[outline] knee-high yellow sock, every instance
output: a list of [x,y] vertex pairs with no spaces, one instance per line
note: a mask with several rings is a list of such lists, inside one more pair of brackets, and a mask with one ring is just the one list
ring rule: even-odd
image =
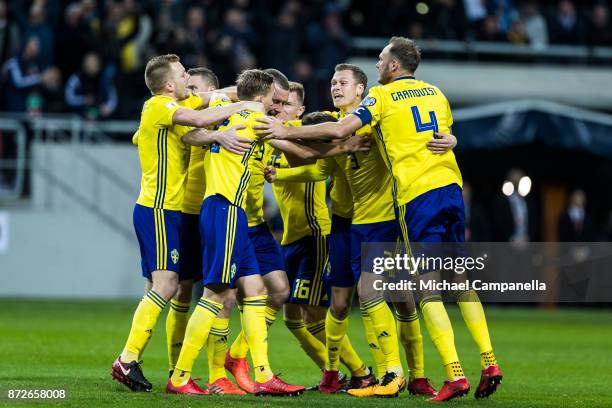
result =
[[143,298],[140,302],[134,313],[133,319],[129,335],[120,357],[121,361],[128,363],[139,359],[151,336],[160,314],[166,305],[167,301],[154,291],[150,290]]
[[273,324],[276,320],[278,311],[276,309],[269,307],[271,306],[266,306],[265,311],[265,316],[267,329],[269,329]]
[[476,292],[472,290],[467,290],[458,295],[457,301],[463,318],[466,325],[478,347],[481,357],[481,364],[483,368],[497,363],[492,346],[486,318],[484,310]]
[[199,301],[188,322],[182,348],[171,379],[172,383],[176,386],[182,386],[189,380],[193,366],[199,354],[209,335],[210,330],[217,315],[224,306],[221,304],[202,297]]
[[362,304],[363,309],[367,312],[371,319],[373,328],[382,351],[385,357],[386,368],[388,372],[393,372],[400,376],[404,375],[401,363],[397,333],[394,316],[386,302],[381,297]]
[[209,370],[209,383],[212,384],[218,379],[226,377],[225,367],[224,369],[225,356],[227,348],[227,340],[229,333],[229,318],[221,318],[217,317],[213,322],[207,341],[207,351]]
[[367,342],[373,358],[376,368],[376,374],[377,378],[381,378],[385,375],[386,371],[386,364],[385,357],[381,350],[375,333],[372,324],[371,318],[364,309],[361,309],[361,314],[364,326],[366,337]]
[[330,311],[328,311],[326,317],[324,328],[326,335],[327,363],[327,369],[336,371],[339,369],[340,361],[340,354],[342,345],[342,341],[346,335],[348,327],[348,319],[346,318],[342,320],[335,318]]
[[285,318],[285,323],[287,327],[296,338],[298,341],[301,347],[317,366],[322,370],[325,368],[327,358],[325,344],[323,343],[309,332],[306,328],[303,320],[292,320]]
[[173,370],[179,355],[184,338],[188,319],[188,313],[190,304],[178,301],[173,298],[170,302],[170,308],[166,320],[166,332],[169,367],[170,370]]
[[249,346],[244,331],[244,325],[242,324],[243,318],[243,306],[239,305],[238,308],[240,312],[241,322],[241,330],[236,338],[230,347],[230,356],[233,358],[246,358],[249,350]]
[[[367,368],[354,349],[347,334],[345,335],[340,342],[340,352],[339,356],[340,362],[348,368],[352,375],[360,377],[361,376],[367,375]],[[317,321],[307,324],[308,331],[322,341],[323,344],[326,344],[326,320]],[[346,320],[347,327],[348,329],[348,320]]]
[[421,301],[420,305],[429,334],[441,358],[447,374],[447,377],[451,380],[465,376],[460,364],[454,342],[454,334],[447,312],[439,296],[426,298]]
[[243,329],[250,349],[255,375],[256,382],[265,382],[271,379],[273,375],[268,360],[268,349],[266,319],[266,305],[267,295],[257,296],[244,298],[243,303]]
[[396,313],[396,317],[398,328],[399,339],[403,346],[404,347],[409,368],[409,375],[410,379],[425,378],[424,367],[423,338],[421,333],[418,315],[416,309],[410,316],[404,316],[397,312]]

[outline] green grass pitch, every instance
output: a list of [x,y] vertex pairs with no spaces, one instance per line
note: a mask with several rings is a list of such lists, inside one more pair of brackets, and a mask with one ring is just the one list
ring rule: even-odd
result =
[[[165,395],[163,391],[167,375],[164,322],[162,318],[144,355],[144,372],[155,386],[151,394],[133,393],[110,379],[110,365],[122,348],[137,301],[79,301],[0,299],[0,406],[145,407],[181,407],[212,406],[216,408],[249,406],[272,407],[290,406],[313,407],[392,407],[431,406],[422,399],[403,393],[398,399],[358,399],[343,395],[327,395],[311,392],[297,398],[266,398],[221,396],[193,397]],[[546,310],[530,308],[486,307],[495,350],[505,374],[503,386],[488,400],[475,401],[473,395],[451,402],[448,406],[525,407],[612,407],[612,369],[612,337],[611,312],[607,310]],[[311,385],[319,381],[320,374],[315,366],[303,353],[295,340],[280,320],[272,328],[269,338],[270,358],[273,369],[290,382]],[[448,307],[454,327],[457,347],[473,389],[477,385],[480,367],[478,352],[456,308]],[[64,401],[8,401],[7,389],[51,389],[67,388],[69,395]],[[443,371],[433,346],[423,327],[425,339],[426,372],[438,389],[441,385]],[[359,314],[351,314],[350,337],[357,351],[371,365],[371,358],[365,342]],[[206,378],[207,365],[204,349],[195,368],[195,376]],[[238,322],[233,316],[231,340],[236,336]]]

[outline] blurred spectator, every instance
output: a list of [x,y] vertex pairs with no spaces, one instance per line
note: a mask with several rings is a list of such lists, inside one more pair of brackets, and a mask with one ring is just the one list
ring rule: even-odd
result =
[[490,15],[483,20],[480,29],[478,37],[479,41],[496,42],[502,42],[506,40],[506,36],[500,31],[499,26],[499,21],[498,17],[494,15]]
[[463,0],[464,8],[465,12],[465,16],[469,25],[473,35],[481,31],[481,27],[483,22],[488,15],[485,1],[481,0]]
[[526,177],[525,173],[519,169],[513,169],[508,172],[507,179],[504,183],[504,187],[501,194],[496,201],[492,220],[493,224],[493,240],[497,242],[520,242],[537,241],[538,237],[536,214],[535,209],[528,195],[524,196],[519,193],[519,186],[522,179]]
[[64,99],[64,87],[63,87],[61,71],[56,67],[51,67],[44,72],[42,76],[42,82],[43,86],[41,90],[42,110],[45,113],[59,113],[64,112],[65,108]]
[[38,1],[34,1],[31,6],[29,12],[29,18],[25,30],[25,38],[30,38],[34,37],[38,40],[39,46],[39,52],[37,58],[37,63],[42,70],[48,67],[53,63],[54,39],[54,34],[51,26],[47,20],[47,17],[45,9],[45,2]]
[[79,69],[84,56],[89,51],[96,50],[100,47],[97,43],[93,32],[90,26],[84,19],[85,8],[82,3],[78,2],[69,5],[66,9],[64,15],[64,23],[60,25],[58,33],[55,51],[57,65],[65,77]]
[[82,66],[82,70],[71,75],[66,83],[65,94],[66,104],[74,111],[89,119],[96,119],[108,117],[113,113],[117,105],[117,93],[114,85],[111,79],[101,65],[100,57],[94,53],[88,53],[84,58]]
[[9,19],[9,14],[7,8],[6,0],[0,0],[0,66],[8,59],[14,56],[19,52],[20,44],[20,35],[18,26],[14,21]]
[[233,81],[238,73],[245,69],[254,68],[257,63],[253,50],[258,40],[258,38],[248,21],[246,13],[242,9],[236,8],[229,8],[224,15],[224,24],[218,37],[215,42],[214,52],[219,58],[219,62],[223,62],[226,67],[231,67],[230,81]]
[[524,33],[530,45],[537,50],[544,50],[548,45],[548,34],[546,21],[539,11],[537,3],[533,1],[529,1],[522,6],[521,16]]
[[597,46],[612,46],[612,27],[609,18],[609,10],[605,4],[595,4],[592,10],[589,30],[587,34],[587,44]]
[[565,212],[561,214],[558,220],[558,240],[561,242],[589,242],[597,240],[597,235],[594,226],[590,217],[586,212],[586,196],[583,190],[578,189],[571,192],[568,201],[568,206]]
[[39,109],[40,105],[38,95],[38,89],[42,81],[41,70],[39,63],[40,44],[36,36],[28,39],[19,55],[8,60],[3,68],[2,73],[3,83],[4,109],[10,112],[25,112]]
[[485,212],[481,205],[473,200],[472,189],[471,184],[464,181],[462,190],[465,209],[465,224],[466,228],[465,235],[465,240],[469,242],[487,242],[489,239],[488,224]]
[[464,39],[466,34],[466,30],[464,14],[460,0],[437,0],[432,5],[431,15],[434,25],[432,37],[441,39],[458,40]]
[[518,13],[514,7],[512,0],[489,0],[489,5],[491,9],[490,15],[494,15],[497,17],[498,29],[501,33],[507,33],[512,25],[518,18]]
[[288,75],[292,73],[293,64],[297,59],[301,50],[301,39],[299,27],[297,25],[297,18],[293,11],[288,7],[283,7],[276,17],[274,21],[267,24],[266,41],[266,47],[264,47],[264,57],[265,65],[269,67],[273,67]]
[[573,3],[569,0],[561,0],[558,5],[556,12],[548,25],[550,42],[554,44],[581,44],[583,41],[583,32],[582,25]]

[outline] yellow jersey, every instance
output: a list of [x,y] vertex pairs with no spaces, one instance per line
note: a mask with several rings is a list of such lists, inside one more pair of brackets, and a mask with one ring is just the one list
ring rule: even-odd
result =
[[436,155],[427,149],[426,142],[432,138],[434,132],[449,133],[453,120],[448,101],[442,92],[436,87],[410,76],[398,78],[386,85],[372,87],[367,96],[353,113],[360,118],[362,124],[370,124],[376,132],[377,145],[392,177],[392,191],[398,206],[403,205],[425,192],[454,183],[462,185],[462,177],[453,152],[450,151],[442,155]]
[[[330,234],[331,223],[326,202],[326,193],[325,176],[322,181],[301,183],[291,182],[273,182],[273,191],[279,207],[284,226],[281,244],[287,245],[309,235],[326,235]],[[284,154],[275,150],[269,163],[280,170],[284,169],[291,170]]]
[[182,207],[189,159],[189,146],[182,142],[183,135],[193,128],[192,127],[173,124],[172,119],[174,112],[181,107],[196,109],[202,106],[202,99],[198,96],[191,96],[180,102],[169,96],[160,95],[154,95],[144,103],[137,135],[138,151],[142,173],[140,194],[137,200],[138,204],[148,207],[179,211]]
[[[260,123],[255,120],[266,115],[262,112],[245,110],[232,115],[217,128],[222,131],[237,125],[243,125],[247,127],[236,132],[239,136],[253,140],[250,149],[241,155],[230,152],[216,143],[212,144],[204,160],[206,187],[205,198],[217,194],[223,196],[231,203],[244,209],[246,205],[246,192],[251,176],[250,158],[258,152],[262,143],[258,142],[253,127]],[[210,104],[211,108],[228,105],[232,102],[226,98],[216,98]]]
[[182,209],[182,213],[192,214],[196,215],[200,213],[201,207],[204,197],[206,188],[206,184],[204,168],[204,162],[205,152],[208,150],[209,146],[191,146],[187,178]]
[[265,222],[263,209],[264,195],[264,170],[272,155],[272,148],[268,144],[258,143],[257,148],[252,155],[249,162],[251,177],[246,193],[246,213],[249,227],[257,226]]

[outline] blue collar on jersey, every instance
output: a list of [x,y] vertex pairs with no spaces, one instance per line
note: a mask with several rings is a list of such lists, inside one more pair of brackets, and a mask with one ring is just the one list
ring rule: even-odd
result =
[[415,79],[415,76],[403,76],[396,78],[393,82],[404,79]]

